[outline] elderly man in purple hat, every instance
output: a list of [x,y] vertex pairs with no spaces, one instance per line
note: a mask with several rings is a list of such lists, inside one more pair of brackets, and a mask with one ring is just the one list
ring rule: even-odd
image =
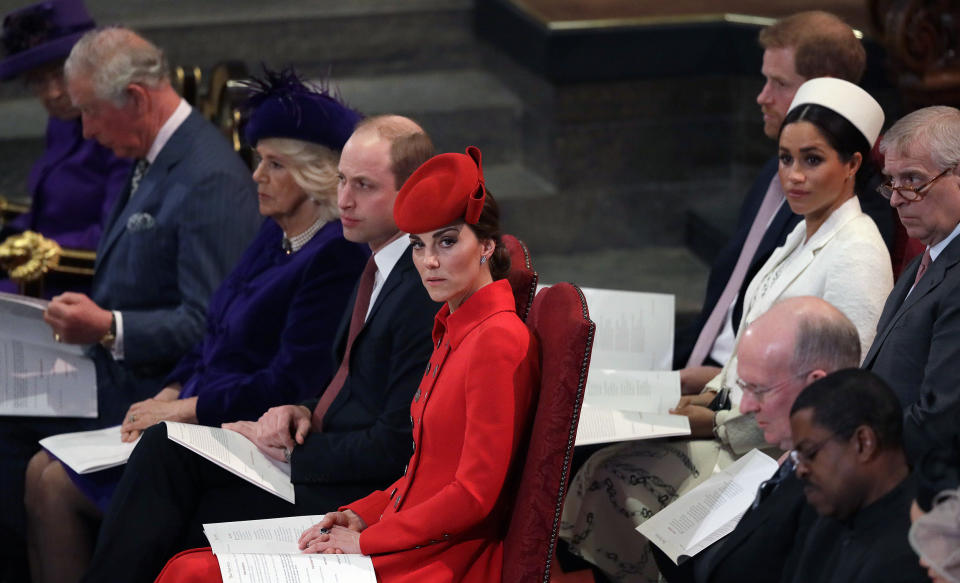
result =
[[[43,155],[34,164],[27,182],[32,208],[3,227],[0,238],[27,230],[37,231],[64,247],[93,250],[99,241],[104,220],[124,186],[130,171],[131,161],[116,156],[108,149],[83,136],[79,111],[72,105],[64,82],[63,63],[76,41],[95,25],[81,0],[54,0],[31,5],[5,15],[0,43],[6,57],[0,62],[0,80],[22,79],[44,106],[49,114]],[[1,281],[0,291],[14,291],[15,287],[11,281]]]

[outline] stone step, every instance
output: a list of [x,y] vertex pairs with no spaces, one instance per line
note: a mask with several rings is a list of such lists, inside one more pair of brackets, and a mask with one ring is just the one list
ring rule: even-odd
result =
[[[245,21],[254,22],[270,22],[280,19],[365,17],[376,17],[399,13],[417,13],[448,10],[468,10],[472,8],[472,0],[349,0],[285,0],[281,2],[265,3],[261,0],[205,0],[201,3],[194,0],[165,0],[161,2],[150,2],[146,0],[129,0],[122,2],[115,0],[84,0],[92,16],[101,24],[120,23],[136,28],[179,25],[184,23],[205,24]],[[5,11],[23,5],[23,0],[1,0],[0,7]]]
[[0,196],[19,203],[28,203],[27,189],[26,185],[29,172],[33,162],[43,153],[43,140],[39,138],[29,138],[23,138],[0,140],[0,192]]
[[493,76],[480,70],[432,71],[416,73],[345,78],[337,79],[336,85],[345,101],[367,114],[396,113],[409,116],[420,122],[431,136],[439,152],[463,152],[466,146],[475,145],[484,152],[484,160],[492,164],[519,160],[521,152],[520,118],[523,106],[519,98]]
[[[85,3],[99,24],[123,24],[137,29],[163,49],[172,64],[195,66],[207,69],[224,60],[242,60],[254,71],[264,62],[276,68],[291,64],[309,76],[331,72],[336,76],[436,69],[452,69],[477,65],[476,42],[473,32],[472,0],[287,0],[270,3],[248,0],[167,0],[163,2],[100,0],[90,0]],[[27,96],[23,83],[0,83],[0,99]],[[24,5],[27,0],[0,0],[0,10],[4,13]]]
[[508,162],[501,164],[484,164],[484,176],[486,185],[498,201],[535,200],[552,199],[558,194],[555,186],[531,169],[521,164]]
[[8,99],[0,101],[0,140],[21,139],[42,139],[45,133],[48,115],[40,101],[33,98],[25,97],[24,98]]

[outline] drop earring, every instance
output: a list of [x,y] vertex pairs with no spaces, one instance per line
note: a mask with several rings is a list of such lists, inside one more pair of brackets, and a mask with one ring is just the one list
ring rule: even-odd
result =
[[486,257],[485,255],[481,257],[480,262],[481,265],[485,264],[487,259],[487,255]]

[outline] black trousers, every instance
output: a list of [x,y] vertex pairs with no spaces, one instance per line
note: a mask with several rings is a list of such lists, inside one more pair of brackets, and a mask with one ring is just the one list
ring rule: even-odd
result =
[[381,484],[354,483],[350,484],[296,485],[296,504],[291,504],[224,470],[167,438],[166,425],[160,424],[145,431],[130,458],[101,527],[91,566],[82,581],[110,583],[122,580],[129,583],[153,582],[168,559],[181,550],[209,545],[201,532],[203,523],[259,519],[325,513],[366,495]]

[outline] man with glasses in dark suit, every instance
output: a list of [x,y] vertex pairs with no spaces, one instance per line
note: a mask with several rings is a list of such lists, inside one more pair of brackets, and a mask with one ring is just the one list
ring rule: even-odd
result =
[[926,252],[907,266],[888,297],[877,326],[877,334],[861,366],[875,373],[890,385],[904,409],[904,441],[909,459],[915,464],[927,449],[949,443],[956,430],[956,411],[960,410],[960,288],[960,171],[960,110],[944,106],[922,108],[902,118],[887,131],[880,145],[885,161],[883,172],[887,181],[877,189],[897,211],[908,235],[926,244]]
[[[738,350],[738,384],[743,393],[740,403],[741,413],[753,413],[769,444],[785,451],[793,447],[789,413],[794,400],[805,387],[835,371],[857,366],[860,358],[859,334],[853,323],[835,307],[820,298],[805,296],[784,299],[748,326]],[[742,518],[733,532],[678,567],[658,551],[654,551],[658,566],[668,582],[778,582],[785,568],[785,559],[813,518],[812,512],[806,512],[801,483],[796,479],[793,462],[787,457],[773,476],[762,484],[753,505]]]

